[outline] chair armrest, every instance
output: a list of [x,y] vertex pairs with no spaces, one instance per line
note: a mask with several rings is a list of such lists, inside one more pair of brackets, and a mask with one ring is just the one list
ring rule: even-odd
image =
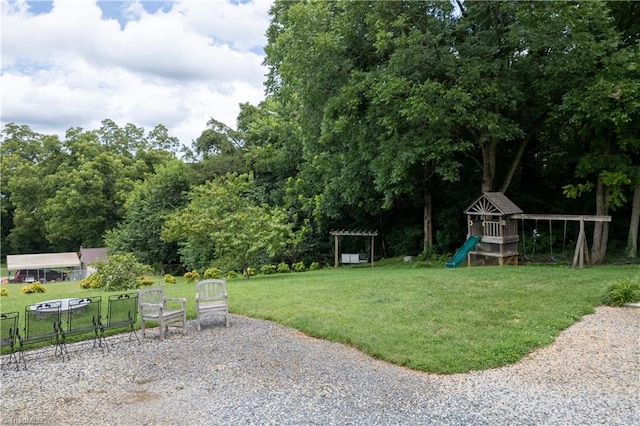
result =
[[142,312],[144,309],[145,308],[150,308],[161,309],[165,306],[163,304],[149,303],[140,303],[140,305],[139,305]]
[[166,297],[164,298],[165,302],[177,302],[181,303],[182,307],[182,309],[185,309],[186,305],[186,298],[168,298]]

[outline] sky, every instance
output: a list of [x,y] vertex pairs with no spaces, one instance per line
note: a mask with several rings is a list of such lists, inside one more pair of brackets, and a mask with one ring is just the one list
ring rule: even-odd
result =
[[222,0],[126,1],[64,0],[45,1],[2,0],[1,30],[0,125],[11,123],[29,126],[35,133],[64,135],[67,129],[78,126],[86,130],[98,129],[104,119],[110,119],[123,128],[128,122],[149,130],[161,123],[187,147],[207,128],[207,121],[212,117],[235,129],[240,103],[258,104],[263,98],[266,69],[263,64],[271,0]]

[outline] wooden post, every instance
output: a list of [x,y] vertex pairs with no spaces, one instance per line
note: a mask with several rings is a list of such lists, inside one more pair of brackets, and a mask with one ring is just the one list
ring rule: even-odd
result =
[[353,236],[364,237],[371,236],[371,266],[374,267],[375,241],[375,237],[379,233],[376,231],[355,231],[339,230],[335,230],[330,233],[335,237],[334,244],[334,267],[338,269],[339,261],[339,236]]
[[585,229],[584,224],[584,220],[580,220],[580,228],[578,238],[576,244],[576,248],[574,253],[573,264],[574,269],[577,265],[581,270],[584,266],[584,258],[585,252],[584,250],[587,244],[586,241]]
[[375,266],[374,265],[374,244],[375,236],[372,235],[371,238],[371,267]]
[[583,240],[583,250],[584,252],[587,265],[587,266],[591,266],[591,260],[588,245],[586,238],[586,235],[585,238]]

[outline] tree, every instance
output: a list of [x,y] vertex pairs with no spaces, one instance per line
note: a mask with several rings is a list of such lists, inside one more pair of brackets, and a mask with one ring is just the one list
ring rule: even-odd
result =
[[55,172],[66,156],[61,151],[60,141],[57,136],[49,136],[35,133],[29,127],[8,123],[2,131],[2,143],[0,147],[0,195],[2,199],[2,245],[4,253],[30,253],[51,251],[52,247],[46,237],[45,220],[42,207],[51,191],[45,178]]
[[458,59],[454,77],[455,85],[468,94],[470,101],[465,110],[458,118],[464,136],[474,143],[479,153],[477,161],[483,173],[481,188],[483,192],[496,190],[506,192],[527,146],[532,142],[562,101],[564,94],[588,80],[596,68],[600,59],[610,48],[615,35],[609,22],[606,9],[597,3],[541,2],[464,2],[462,13],[456,25],[457,33],[453,48]]
[[131,193],[125,205],[125,212],[123,220],[115,228],[106,232],[105,243],[111,253],[125,252],[131,252],[144,263],[151,265],[159,264],[163,275],[167,265],[179,263],[178,247],[176,243],[163,241],[160,237],[166,218],[177,210],[185,206],[187,200],[186,195],[190,187],[191,180],[187,165],[176,159],[159,167],[155,174],[149,176],[145,181],[138,183]]
[[77,250],[81,246],[101,246],[104,233],[115,226],[124,215],[124,202],[136,181],[140,181],[162,163],[176,157],[165,148],[176,147],[173,140],[162,126],[158,126],[146,136],[144,129],[128,124],[122,129],[110,120],[105,120],[98,131],[85,131],[80,128],[69,128],[62,142],[58,137],[37,134],[26,126],[6,125],[3,132],[2,153],[2,182],[3,212],[6,216],[3,225],[3,247],[8,253],[22,253]]
[[162,237],[166,242],[178,242],[184,265],[188,269],[205,269],[210,266],[219,265],[228,270],[240,269],[248,277],[247,268],[253,265],[266,264],[292,241],[291,227],[286,221],[286,213],[280,209],[255,204],[248,196],[255,185],[252,175],[235,175],[231,174],[210,181],[193,189],[189,194],[190,202],[186,207],[169,216],[164,226]]
[[[608,215],[610,208],[614,209],[622,206],[626,201],[624,187],[631,184],[634,192],[638,190],[640,139],[638,135],[640,131],[640,60],[638,46],[621,48],[603,59],[603,68],[589,83],[569,93],[563,106],[563,110],[568,116],[582,151],[575,174],[582,182],[564,187],[568,196],[577,197],[587,190],[595,190],[596,206],[596,215]],[[608,223],[604,222],[595,224],[591,257],[593,263],[602,263],[606,252],[608,237]],[[637,242],[638,222],[640,211],[634,193],[634,199],[627,251],[629,255],[634,255]]]
[[198,169],[198,173],[201,177],[201,182],[230,173],[241,173],[245,171],[245,166],[243,158],[243,150],[244,142],[242,133],[233,129],[221,122],[212,118],[207,122],[207,127],[193,143],[191,148],[185,146],[185,158],[189,161]]
[[315,201],[315,217],[325,223],[339,217],[368,222],[409,198],[424,206],[424,247],[432,244],[431,219],[431,179],[435,176],[447,180],[456,180],[458,164],[453,156],[467,147],[451,137],[452,109],[463,107],[464,99],[458,98],[459,93],[438,83],[438,76],[451,64],[446,61],[447,56],[453,61],[449,46],[443,43],[452,11],[450,4],[438,2],[411,3],[387,2],[298,3],[291,5],[275,2],[266,62],[270,67],[269,88],[276,98],[295,105],[296,121],[301,129],[304,156],[300,176],[309,183],[307,197]]

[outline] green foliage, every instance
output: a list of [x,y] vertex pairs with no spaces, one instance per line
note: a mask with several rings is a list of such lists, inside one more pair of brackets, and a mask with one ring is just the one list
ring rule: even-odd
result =
[[640,302],[640,281],[626,278],[618,281],[608,287],[604,292],[601,299],[602,303],[606,305],[619,307],[629,303],[633,303]]
[[226,278],[230,279],[234,279],[239,277],[239,275],[236,271],[232,270],[230,270],[227,274]]
[[14,252],[76,251],[80,246],[101,247],[105,231],[112,228],[123,218],[125,201],[137,181],[143,180],[154,167],[174,156],[163,149],[173,146],[170,139],[160,126],[147,135],[143,129],[130,124],[121,129],[112,120],[104,120],[99,130],[85,131],[80,128],[69,129],[62,141],[56,136],[37,134],[25,126],[7,125],[3,132],[1,160],[3,183],[2,193],[9,205],[8,218],[12,226],[5,238]]
[[155,283],[155,281],[152,277],[146,276],[138,277],[137,286],[139,288],[151,286]]
[[200,279],[200,275],[197,270],[193,270],[189,272],[187,272],[183,275],[187,282],[192,283]]
[[256,271],[255,268],[251,267],[247,267],[244,272],[245,277],[250,278],[248,277],[254,276],[256,275]]
[[255,187],[253,175],[228,175],[210,181],[193,189],[190,194],[190,203],[184,208],[171,215],[167,220],[162,234],[165,241],[174,241],[179,244],[183,262],[190,268],[200,268],[205,267],[203,253],[214,253],[213,257],[218,265],[222,265],[225,270],[243,270],[251,264],[257,264],[282,252],[292,240],[292,232],[285,210],[257,204],[252,200],[251,194]]
[[94,273],[80,281],[80,287],[84,289],[89,289],[104,288],[106,281],[104,275],[95,273]]
[[1,290],[0,288],[0,296],[8,296],[8,292],[6,288],[2,288]]
[[211,267],[211,268],[206,269],[203,275],[204,278],[211,279],[216,279],[220,277],[221,275],[221,271],[219,268],[215,267]]
[[282,262],[278,264],[276,269],[278,273],[287,273],[291,272],[291,268],[290,267],[287,263],[283,262]]
[[435,267],[443,267],[450,257],[450,254],[441,254],[434,248],[421,252],[417,257],[413,265],[414,268]]
[[268,265],[263,265],[260,269],[260,274],[267,275],[274,274],[277,272],[276,267],[275,265],[271,264],[266,264]]
[[309,267],[309,270],[312,271],[319,270],[321,267],[319,263],[317,262],[312,262]]
[[176,279],[173,275],[169,274],[165,274],[163,277],[165,283],[170,284],[176,284]]
[[187,201],[186,193],[190,187],[190,176],[188,166],[181,161],[175,159],[157,168],[155,174],[151,175],[143,182],[137,184],[128,196],[125,206],[126,212],[122,221],[117,226],[106,233],[105,243],[111,253],[120,252],[132,252],[144,263],[152,265],[159,264],[163,265],[179,263],[178,246],[174,243],[169,243],[160,239],[160,232],[168,214],[185,205]]
[[106,261],[99,260],[91,264],[97,271],[92,275],[97,275],[103,284],[103,288],[108,291],[116,291],[129,290],[137,288],[142,278],[147,274],[151,274],[151,267],[143,264],[139,262],[133,253],[119,253],[109,255]]
[[303,261],[301,261],[292,264],[292,268],[291,268],[293,272],[304,272],[306,269],[306,267]]
[[21,292],[21,293],[25,294],[29,294],[44,293],[47,291],[45,287],[45,286],[38,282],[33,282],[35,283],[28,284],[22,287]]

